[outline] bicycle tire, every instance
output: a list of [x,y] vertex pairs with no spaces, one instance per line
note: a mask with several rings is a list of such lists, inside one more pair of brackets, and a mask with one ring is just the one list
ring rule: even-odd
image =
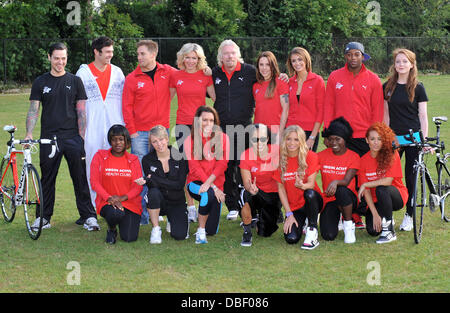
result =
[[415,181],[416,183],[414,188],[414,192],[413,196],[411,200],[412,201],[413,219],[413,226],[414,240],[417,245],[420,241],[422,236],[423,228],[423,219],[424,209],[426,205],[426,187],[425,174],[424,170],[419,168],[415,174]]
[[0,173],[2,173],[0,187],[0,203],[3,216],[6,222],[12,222],[14,219],[16,211],[15,201],[16,185],[14,181],[13,170],[10,162],[9,164],[10,158],[6,159],[3,159],[1,165],[0,169]]
[[30,236],[33,240],[37,240],[41,233],[43,221],[43,218],[41,218],[38,228],[31,228],[32,224],[30,223],[29,214],[35,215],[42,217],[43,215],[43,201],[42,186],[40,178],[38,172],[34,166],[30,164],[27,169],[27,176],[25,177],[24,192],[24,197],[23,201],[24,209],[25,221],[28,232]]
[[440,201],[440,205],[439,203],[442,218],[445,222],[449,222],[450,216],[446,215],[445,208],[449,209],[450,201],[450,175],[449,170],[446,165],[447,164],[446,160],[450,158],[450,154],[446,154],[445,159],[445,163],[440,165],[438,169],[438,192],[440,197],[444,197]]

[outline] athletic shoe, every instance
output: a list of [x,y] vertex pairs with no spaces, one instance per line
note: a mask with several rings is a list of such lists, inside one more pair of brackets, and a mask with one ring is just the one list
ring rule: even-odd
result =
[[338,226],[338,231],[342,231],[343,229],[343,218],[342,213],[339,219]]
[[75,220],[75,224],[82,226],[85,222],[85,219],[84,219],[80,217],[76,222]]
[[352,216],[352,218],[355,224],[355,228],[358,229],[365,229],[366,227],[366,226],[362,220],[360,215],[355,213],[353,213]]
[[198,218],[198,213],[196,208],[195,205],[192,205],[187,207],[188,215],[188,221],[191,222],[197,222]]
[[413,221],[412,217],[405,213],[403,220],[399,228],[402,231],[411,231],[413,228]]
[[162,242],[161,236],[162,232],[160,227],[158,226],[152,228],[150,240],[150,244],[161,244]]
[[355,224],[351,220],[349,221],[345,221],[343,222],[344,240],[345,243],[350,243],[348,244],[354,243],[356,242],[355,231]]
[[317,228],[312,227],[308,227],[305,238],[305,240],[301,247],[303,249],[311,250],[316,248],[319,244],[318,237],[318,233]]
[[100,227],[96,218],[94,217],[89,217],[85,222],[83,225],[83,227],[89,231],[99,231],[100,229]]
[[159,216],[158,220],[160,221],[158,222],[164,222],[164,217],[163,216]]
[[[31,227],[33,231],[37,231],[39,227],[40,221],[40,217],[38,217],[31,226]],[[42,229],[46,229],[51,228],[51,225],[49,221],[48,222],[45,218],[41,218],[43,219],[42,225]]]
[[166,230],[169,234],[171,232],[171,228],[170,223],[171,222],[167,221]]
[[228,213],[226,218],[228,219],[226,220],[236,220],[239,215],[239,211],[235,210],[230,210],[229,213]]
[[397,239],[393,224],[391,220],[386,221],[384,217],[382,220],[382,231],[380,236],[376,241],[377,244],[390,243],[388,242],[394,241]]
[[204,244],[208,243],[207,239],[206,238],[206,233],[204,228],[198,228],[196,234],[196,239],[195,243],[198,244]]
[[116,242],[117,234],[117,230],[110,230],[108,229],[107,231],[106,238],[105,242],[109,244],[115,244]]
[[244,231],[242,239],[241,246],[250,247],[252,244],[252,236],[251,225],[246,225],[248,226],[243,226],[244,230]]

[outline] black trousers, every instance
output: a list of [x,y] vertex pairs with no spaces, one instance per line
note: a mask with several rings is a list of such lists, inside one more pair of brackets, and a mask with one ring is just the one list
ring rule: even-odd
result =
[[353,205],[353,209],[355,209],[357,204],[357,197],[351,190],[346,187],[342,186],[338,186],[335,194],[336,200],[326,204],[324,209],[320,215],[320,229],[321,235],[324,240],[331,241],[337,237],[338,233],[338,225],[340,217],[341,212],[339,209],[339,207],[347,206],[351,204]]
[[136,241],[138,237],[140,224],[140,215],[133,212],[125,208],[124,207],[124,211],[117,209],[110,205],[106,205],[101,208],[100,214],[106,221],[108,225],[109,229],[114,229],[119,225],[119,230],[120,238],[124,241],[129,242]]
[[40,164],[42,176],[41,178],[44,200],[43,217],[50,221],[53,214],[55,199],[55,188],[56,178],[58,173],[62,158],[66,159],[73,185],[76,201],[77,208],[81,218],[86,219],[90,217],[96,217],[96,213],[91,201],[89,187],[87,182],[84,143],[83,139],[78,135],[74,137],[66,139],[57,138],[59,150],[52,159],[48,157],[51,152],[51,145],[40,145]]
[[252,217],[259,216],[257,224],[257,231],[258,235],[265,237],[271,236],[278,228],[277,222],[280,215],[281,206],[281,202],[279,198],[278,192],[269,193],[259,190],[256,195],[251,195],[248,191],[244,190],[242,192],[242,197],[243,203],[248,203],[251,209]]
[[406,211],[410,217],[412,214],[411,199],[414,193],[414,189],[416,184],[415,177],[416,172],[414,166],[415,160],[418,158],[419,150],[417,147],[407,147],[400,149],[399,153],[401,158],[404,152],[405,156],[405,165],[404,169],[406,186],[407,187],[409,196],[406,205]]
[[[400,210],[404,205],[403,201],[401,197],[400,193],[396,187],[392,186],[378,186],[376,189],[377,204],[376,202],[375,204],[377,211],[381,218],[385,218],[387,220],[392,220],[392,212],[395,211]],[[376,236],[380,234],[380,232],[376,232],[373,227],[373,216],[369,208],[366,212],[366,229],[369,234],[373,236]]]
[[183,197],[182,201],[178,202],[167,201],[161,192],[158,188],[150,188],[148,191],[148,200],[149,198],[148,206],[150,210],[156,209],[160,209],[160,215],[167,215],[168,221],[170,222],[171,236],[172,237],[177,240],[184,240],[188,232],[188,219],[185,199]]
[[323,206],[323,200],[321,195],[317,191],[310,189],[304,191],[305,205],[301,208],[292,212],[298,224],[298,228],[295,224],[292,225],[291,232],[287,234],[284,234],[285,241],[290,244],[295,244],[301,239],[303,226],[305,223],[306,218],[308,218],[308,226],[317,228],[317,222],[319,211]]

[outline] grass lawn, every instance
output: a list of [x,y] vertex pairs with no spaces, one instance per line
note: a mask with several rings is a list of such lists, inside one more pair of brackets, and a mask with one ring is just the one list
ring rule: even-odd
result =
[[[78,216],[71,181],[66,162],[62,161],[56,187],[56,203],[50,229],[44,230],[37,242],[30,239],[25,229],[22,206],[18,208],[15,220],[9,224],[0,219],[0,292],[150,292],[227,293],[272,292],[276,293],[311,292],[449,292],[450,281],[449,277],[450,239],[449,225],[440,220],[439,213],[426,212],[424,234],[420,245],[414,244],[412,232],[397,232],[397,241],[384,245],[375,244],[375,238],[369,236],[365,230],[356,230],[357,242],[352,245],[344,244],[342,231],[334,242],[328,242],[320,238],[320,246],[312,251],[300,250],[300,244],[290,245],[285,243],[281,228],[269,238],[262,238],[254,235],[253,246],[249,248],[240,246],[242,231],[238,221],[227,221],[225,217],[227,210],[223,208],[219,234],[208,238],[208,245],[195,245],[194,241],[197,224],[191,225],[190,238],[180,242],[173,240],[164,230],[162,245],[149,245],[150,225],[141,227],[138,241],[133,243],[118,242],[112,246],[105,244],[106,225],[103,219],[99,218],[102,230],[98,232],[88,232],[74,223]],[[432,116],[443,115],[450,117],[450,76],[421,76],[429,97],[428,113],[430,120]],[[17,139],[25,136],[25,119],[29,104],[28,95],[0,95],[0,125],[13,124],[18,126]],[[80,265],[80,283],[76,285],[69,284],[72,272],[71,260]],[[0,130],[1,154],[5,153],[9,134]],[[374,268],[372,264],[379,266],[378,284],[369,284]],[[443,137],[450,145],[450,122],[443,126]],[[403,217],[404,210],[394,213],[397,229]],[[434,124],[430,123],[430,136],[435,134]],[[38,165],[38,154],[34,154],[34,163]],[[39,124],[33,136],[38,139]],[[174,122],[176,104],[171,111]],[[323,149],[322,142],[318,151]]]

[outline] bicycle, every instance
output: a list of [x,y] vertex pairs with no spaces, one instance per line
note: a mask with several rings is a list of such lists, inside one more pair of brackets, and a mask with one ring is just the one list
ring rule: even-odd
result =
[[[7,143],[7,152],[1,163],[0,171],[1,175],[0,186],[0,201],[2,213],[6,222],[13,222],[17,207],[23,204],[26,227],[31,238],[35,240],[39,238],[42,228],[43,220],[41,217],[38,227],[32,227],[29,214],[36,214],[36,216],[43,216],[43,198],[41,181],[38,172],[32,163],[31,153],[35,148],[37,144],[52,144],[52,150],[49,156],[51,159],[58,149],[55,136],[53,140],[49,139],[27,140],[17,140],[14,138],[15,126],[8,125],[2,128],[10,134],[10,139]],[[24,158],[21,172],[19,178],[17,159],[17,154],[23,154]],[[24,146],[23,150],[17,150],[15,146],[19,144]]]
[[[411,143],[396,145],[394,141],[393,145],[394,149],[404,147],[416,147],[420,150],[414,165],[415,177],[415,182],[414,193],[411,199],[411,206],[413,210],[413,222],[414,238],[416,245],[420,242],[423,230],[423,219],[425,207],[429,206],[431,212],[435,212],[439,205],[441,213],[441,219],[448,223],[450,218],[445,212],[445,207],[450,201],[450,172],[447,163],[450,158],[450,153],[444,153],[445,146],[443,141],[440,140],[440,127],[442,123],[448,121],[446,116],[432,117],[432,119],[436,126],[436,137],[429,137],[423,138],[423,134],[419,131],[419,140],[413,134],[411,129],[410,134],[403,137]],[[432,148],[436,153],[437,184],[435,184],[423,156],[430,152],[423,149],[428,147]],[[427,199],[427,192],[426,187],[428,187],[429,193],[429,199]]]

